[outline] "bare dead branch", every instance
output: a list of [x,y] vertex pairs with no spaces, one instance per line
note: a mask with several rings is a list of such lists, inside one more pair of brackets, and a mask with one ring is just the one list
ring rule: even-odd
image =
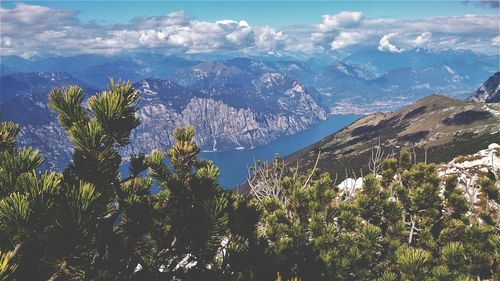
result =
[[315,164],[312,170],[303,186],[303,188],[306,188],[308,184],[315,172],[317,168],[317,164],[318,165],[321,153],[321,151],[318,151],[318,153]]
[[382,148],[380,138],[378,140],[378,144],[371,149],[371,157],[370,157],[368,165],[369,169],[372,174],[377,175],[381,167],[382,163],[384,159],[384,154],[385,154]]

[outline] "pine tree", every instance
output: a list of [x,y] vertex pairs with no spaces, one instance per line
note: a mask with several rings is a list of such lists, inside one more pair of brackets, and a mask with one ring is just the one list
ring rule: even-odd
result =
[[[194,129],[190,126],[178,128],[174,131],[175,145],[165,152],[154,150],[146,157],[145,161],[149,168],[149,173],[161,189],[155,197],[154,209],[156,218],[153,229],[152,238],[157,246],[153,251],[157,258],[163,258],[168,277],[183,278],[190,280],[204,278],[218,280],[238,276],[243,277],[250,273],[241,265],[248,261],[248,255],[252,252],[250,248],[255,242],[255,228],[257,213],[240,196],[222,189],[217,183],[219,171],[212,162],[197,159],[199,148],[194,141]],[[168,156],[168,165],[164,155]],[[154,275],[152,271],[148,275]]]
[[[436,164],[412,163],[410,153],[402,152],[398,160],[390,158],[376,164],[379,175],[372,174],[365,177],[361,189],[355,190],[351,196],[343,196],[329,175],[315,168],[304,173],[298,168],[290,168],[279,156],[271,162],[258,162],[249,181],[252,193],[247,197],[221,188],[218,183],[219,170],[212,162],[200,159],[193,126],[176,128],[173,135],[175,143],[171,148],[127,157],[129,170],[123,173],[122,147],[130,143],[130,134],[140,123],[137,115],[139,92],[129,83],[111,81],[108,90],[90,97],[84,107],[84,90],[75,86],[53,90],[49,97],[49,107],[57,113],[59,122],[74,146],[73,159],[62,173],[40,170],[43,159],[38,150],[28,147],[17,147],[16,139],[21,127],[11,122],[0,123],[0,280],[319,280],[377,280],[381,281],[420,280],[444,281],[459,280],[500,280],[500,236],[498,228],[498,182],[490,178],[479,179],[477,183],[478,198],[466,198],[456,176],[438,177]],[[152,186],[159,192],[151,193]]]

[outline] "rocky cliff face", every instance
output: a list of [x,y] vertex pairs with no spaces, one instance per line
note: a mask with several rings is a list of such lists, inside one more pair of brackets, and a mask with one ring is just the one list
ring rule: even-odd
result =
[[500,102],[500,72],[497,72],[487,80],[473,95],[468,98],[469,101],[491,103]]
[[252,104],[248,103],[244,106],[240,106],[224,96],[214,96],[209,92],[197,91],[190,91],[170,81],[154,79],[144,80],[137,85],[144,98],[139,112],[142,123],[133,133],[133,143],[124,149],[126,153],[134,153],[148,151],[153,148],[165,148],[171,145],[173,141],[171,135],[175,127],[190,124],[194,126],[197,132],[196,141],[204,150],[221,150],[251,148],[266,144],[283,135],[294,134],[327,117],[325,110],[314,101],[301,84],[280,74],[273,73],[264,75],[251,82],[255,85]]
[[[218,73],[218,80],[212,79],[206,82],[206,88],[193,88],[182,86],[172,81],[159,79],[146,79],[135,84],[142,94],[139,113],[142,123],[132,134],[132,143],[121,150],[125,156],[131,153],[147,152],[154,148],[165,149],[172,145],[172,132],[178,126],[192,124],[197,130],[196,140],[203,150],[223,150],[251,148],[268,143],[281,136],[296,133],[327,117],[326,111],[318,104],[301,83],[280,73],[242,74],[245,78],[235,85],[229,77],[224,78],[225,73]],[[45,165],[51,168],[62,168],[70,161],[72,148],[65,132],[59,127],[55,114],[47,108],[47,95],[51,88],[77,84],[77,80],[66,74],[38,73],[16,75],[14,74],[2,79],[2,88],[8,89],[12,95],[4,96],[0,103],[2,115],[0,119],[14,121],[22,124],[22,131],[19,137],[19,145],[38,147],[46,158]],[[87,90],[87,96],[93,94],[96,90]]]

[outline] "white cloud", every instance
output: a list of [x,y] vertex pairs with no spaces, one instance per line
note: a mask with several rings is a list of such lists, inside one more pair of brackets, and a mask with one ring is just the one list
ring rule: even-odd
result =
[[18,3],[14,8],[10,9],[5,9],[0,7],[0,16],[5,24],[11,24],[13,23],[31,25],[36,24],[38,25],[43,24],[50,25],[55,20],[65,23],[70,22],[74,20],[74,13],[69,11],[49,8],[44,6],[32,5],[22,3]]
[[417,47],[422,47],[426,45],[431,39],[432,37],[432,33],[430,32],[423,32],[414,40],[413,40],[410,42],[412,46]]
[[[352,29],[357,27],[363,22],[364,16],[362,12],[356,11],[343,11],[339,13],[334,15],[329,15],[327,14],[322,16],[322,23],[316,25],[314,32],[310,35],[310,39],[313,43],[324,47],[329,49],[334,47],[332,46],[341,47],[346,42],[348,35],[345,34],[341,36],[341,38],[336,39],[340,34],[343,30],[347,30]],[[337,40],[335,43],[331,40]],[[350,43],[351,45],[355,43]]]
[[177,11],[164,15],[160,16],[146,17],[140,17],[134,18],[131,22],[130,27],[145,29],[149,29],[156,28],[160,26],[184,25],[188,25],[190,20],[190,16],[183,11]]
[[286,47],[286,41],[290,39],[285,35],[283,31],[276,31],[275,29],[268,26],[264,26],[266,27],[261,28],[256,36],[255,41],[255,45],[260,49],[268,52],[269,53],[273,53],[278,51]]
[[471,15],[448,17],[440,17],[411,20],[401,20],[382,18],[366,19],[361,11],[346,11],[331,15],[324,15],[318,25],[304,25],[284,27],[279,30],[268,26],[252,26],[243,19],[239,20],[227,19],[209,22],[193,18],[181,11],[160,16],[138,17],[125,24],[101,24],[93,22],[82,22],[77,19],[75,12],[28,4],[18,4],[11,8],[0,8],[0,19],[2,30],[0,55],[22,55],[26,57],[37,55],[69,55],[85,53],[111,54],[136,50],[170,54],[181,53],[197,53],[235,51],[248,53],[257,52],[271,53],[292,52],[310,53],[344,49],[357,45],[376,47],[384,51],[399,52],[416,47],[422,47],[434,49],[466,48],[478,51],[496,52],[498,44],[498,25],[500,15]]
[[336,30],[354,27],[360,24],[364,17],[362,12],[354,11],[355,12],[347,11],[343,11],[335,15],[322,15],[323,21],[318,27],[321,32]]
[[494,46],[500,46],[500,36],[497,36],[491,39],[491,45]]
[[112,47],[117,47],[121,45],[127,48],[132,49],[150,48],[163,49],[167,51],[174,51],[190,53],[197,53],[208,52],[216,50],[225,50],[240,49],[252,45],[254,35],[253,28],[245,21],[222,20],[214,22],[208,22],[191,19],[181,12],[176,12],[157,18],[135,19],[131,25],[124,26],[117,30],[110,31],[104,39],[94,42],[95,46]]
[[395,53],[399,53],[404,51],[404,49],[400,48],[398,48],[390,42],[390,39],[397,35],[399,33],[391,33],[386,35],[385,35],[380,39],[379,43],[378,50],[383,51],[385,51]]
[[1,42],[0,46],[8,48],[8,47],[12,47],[12,40],[8,37],[2,37],[1,39],[0,37],[0,42]]
[[[485,52],[495,52],[489,44],[484,44],[492,37],[498,35],[498,23],[500,20],[500,15],[465,15],[463,16],[439,17],[410,20],[399,20],[383,18],[367,19],[362,19],[357,25],[339,30],[323,31],[318,27],[325,23],[317,25],[316,30],[312,33],[311,40],[316,44],[324,46],[328,46],[334,49],[339,49],[354,45],[372,46],[377,47],[381,39],[386,35],[393,33],[398,33],[397,38],[390,40],[384,39],[380,48],[388,51],[391,50],[409,49],[417,47],[423,47],[431,49],[442,49],[467,48],[467,44],[470,44],[470,49],[474,51]],[[352,38],[349,34],[354,34],[358,35],[356,39]],[[389,47],[386,41],[389,41],[395,48]],[[481,39],[481,43],[477,43],[477,39]],[[392,41],[397,39],[397,45]],[[450,43],[447,46],[445,42]]]
[[335,38],[331,43],[331,48],[334,50],[342,49],[347,47],[358,43],[362,40],[363,40],[365,36],[363,34],[355,32],[349,32],[341,31]]
[[19,57],[26,59],[30,59],[32,57],[39,55],[39,53],[35,51],[31,51],[33,52],[24,52],[20,54],[19,53]]
[[[17,53],[33,53],[34,50],[46,53],[63,53],[68,54],[84,52],[110,54],[132,49],[146,49],[163,50],[167,53],[183,52],[188,53],[196,53],[227,50],[239,50],[253,45],[255,35],[253,29],[246,21],[222,20],[214,22],[201,21],[191,18],[183,12],[176,12],[156,17],[142,17],[133,19],[129,24],[121,25],[113,25],[83,24],[77,21],[74,14],[45,7],[22,4],[18,4],[12,9],[1,9],[2,35],[10,38],[8,43],[2,43],[2,47],[10,47],[11,49],[2,48],[2,55]],[[28,31],[23,33],[17,32],[22,29]]]

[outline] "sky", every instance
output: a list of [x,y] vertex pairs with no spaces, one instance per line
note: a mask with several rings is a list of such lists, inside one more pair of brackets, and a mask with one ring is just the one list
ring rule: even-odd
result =
[[500,18],[498,1],[425,1],[349,1],[142,1],[0,1],[0,20],[1,56],[16,55],[27,58],[41,56],[63,56],[87,53],[106,54],[116,54],[134,51],[174,54],[183,53],[187,54],[225,52],[278,55],[288,53],[344,52],[357,47],[373,47],[382,52],[403,52],[416,48],[441,49],[464,49],[491,54],[498,54],[500,46]]

